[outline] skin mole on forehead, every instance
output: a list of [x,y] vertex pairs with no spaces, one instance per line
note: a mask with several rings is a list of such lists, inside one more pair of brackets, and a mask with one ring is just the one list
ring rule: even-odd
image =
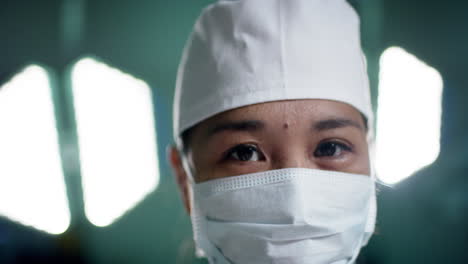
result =
[[288,123],[284,123],[283,126],[284,129],[288,129],[289,125]]

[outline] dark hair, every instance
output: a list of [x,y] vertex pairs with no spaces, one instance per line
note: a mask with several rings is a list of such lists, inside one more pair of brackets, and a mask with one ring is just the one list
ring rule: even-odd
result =
[[194,127],[193,126],[183,131],[180,137],[180,145],[179,147],[183,154],[187,154],[189,148],[192,132]]

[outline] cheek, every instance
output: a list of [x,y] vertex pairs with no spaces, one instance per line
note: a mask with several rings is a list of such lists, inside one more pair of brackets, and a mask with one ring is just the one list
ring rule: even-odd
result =
[[356,163],[356,168],[352,169],[355,171],[353,173],[361,174],[366,175],[370,175],[370,162],[368,149],[366,149],[364,154],[360,156],[359,160]]
[[210,152],[207,148],[205,151],[194,151],[191,165],[193,169],[194,177],[196,182],[202,182],[207,180],[216,178],[217,173],[214,165],[215,163],[213,160],[214,153]]
[[355,158],[352,164],[348,167],[346,172],[365,175],[370,175],[370,163],[368,146],[367,142],[362,142],[362,145],[358,147],[358,150],[355,156]]
[[192,166],[195,176],[194,175],[196,182],[203,182],[209,180],[216,179],[245,174],[252,173],[265,170],[265,162],[246,162],[231,160],[227,160],[223,157],[226,154],[224,150],[228,150],[235,144],[230,144],[230,142],[224,142],[217,144],[212,144],[211,147],[207,146],[203,149],[194,149],[193,152]]

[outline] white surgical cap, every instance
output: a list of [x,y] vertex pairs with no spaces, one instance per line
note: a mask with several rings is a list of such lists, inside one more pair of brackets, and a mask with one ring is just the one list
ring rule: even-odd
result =
[[174,136],[177,141],[182,132],[203,120],[221,112],[243,106],[272,101],[295,99],[325,99],[343,102],[355,107],[371,121],[372,117],[368,80],[365,62],[360,43],[359,18],[351,6],[344,0],[237,0],[235,1],[219,1],[205,8],[196,22],[192,33],[186,45],[178,71],[174,103]]

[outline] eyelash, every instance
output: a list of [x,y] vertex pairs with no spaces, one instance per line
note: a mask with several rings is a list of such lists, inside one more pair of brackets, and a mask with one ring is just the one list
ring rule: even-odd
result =
[[242,162],[250,161],[248,160],[242,160],[239,156],[238,158],[232,157],[237,153],[238,156],[239,154],[238,152],[241,150],[245,150],[254,151],[256,152],[258,156],[258,160],[254,160],[257,161],[264,160],[264,158],[263,154],[259,151],[257,146],[252,144],[239,144],[228,150],[224,156],[223,160],[234,160]]
[[[259,150],[257,146],[252,144],[239,144],[229,149],[223,156],[223,160],[233,160],[242,162],[253,161],[258,161],[265,160],[264,156]],[[353,146],[349,144],[341,142],[337,140],[328,140],[319,142],[312,155],[317,158],[333,158],[342,156],[344,154],[341,152],[353,152]],[[246,159],[241,159],[239,152],[247,150],[255,153],[250,153]],[[335,148],[332,153],[320,153],[318,152],[330,151],[322,148],[331,147]],[[249,160],[253,157],[251,156],[257,154],[256,160]],[[237,157],[233,156],[237,155]],[[338,154],[335,153],[338,152]]]
[[[326,140],[328,141],[323,141],[319,143],[313,153],[314,157],[319,158],[329,158],[338,157],[344,154],[340,153],[343,152],[353,152],[353,146],[347,144],[336,140]],[[327,146],[326,145],[339,148],[339,150],[334,150],[330,155],[330,153],[320,154],[319,151],[324,151],[324,150],[320,148]],[[334,154],[338,151],[339,151],[339,154]]]

